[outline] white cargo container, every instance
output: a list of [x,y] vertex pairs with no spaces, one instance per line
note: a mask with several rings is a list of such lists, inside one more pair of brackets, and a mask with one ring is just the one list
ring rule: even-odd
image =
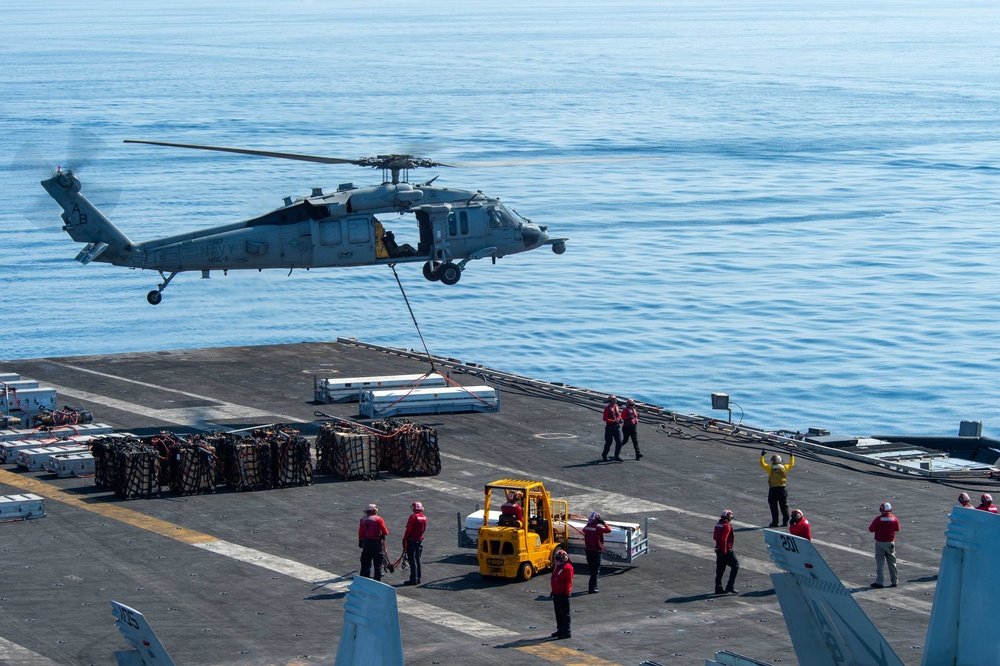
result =
[[51,473],[55,474],[60,478],[64,478],[72,476],[83,477],[93,476],[96,470],[94,458],[90,452],[83,453],[61,454],[54,455],[47,461],[47,470]]
[[55,445],[46,447],[24,449],[17,452],[16,457],[17,465],[29,471],[39,471],[45,469],[49,458],[57,454],[72,453],[80,453],[89,452],[89,448],[85,446],[78,446]]
[[435,414],[461,412],[498,412],[500,408],[499,392],[493,387],[486,385],[477,386],[455,386],[436,388],[417,388],[409,390],[376,390],[363,392],[359,408],[360,413],[371,418],[389,417],[399,415]]
[[361,400],[361,395],[364,391],[379,390],[388,390],[410,388],[430,388],[448,386],[448,380],[439,373],[396,375],[376,377],[342,378],[324,378],[314,377],[314,397],[316,402],[331,403],[352,402]]
[[43,497],[33,494],[22,494],[18,495],[0,496],[0,523],[18,520],[26,520],[45,517]]

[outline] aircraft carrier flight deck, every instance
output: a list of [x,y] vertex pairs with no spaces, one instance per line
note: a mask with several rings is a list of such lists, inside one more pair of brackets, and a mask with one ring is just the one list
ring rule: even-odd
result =
[[[389,529],[388,551],[397,556],[411,502],[422,501],[428,520],[421,585],[403,586],[408,574],[400,569],[382,579],[396,588],[406,664],[700,664],[725,649],[773,664],[798,663],[768,574],[777,572],[767,553],[761,530],[770,522],[767,477],[758,465],[762,443],[701,419],[677,418],[652,405],[640,405],[641,462],[626,444],[622,462],[602,462],[604,394],[599,386],[579,390],[495,373],[484,378],[501,393],[500,412],[405,416],[437,431],[442,470],[438,475],[343,481],[316,473],[312,485],[248,492],[220,489],[214,493],[120,500],[89,478],[63,478],[0,464],[0,495],[37,494],[45,499],[45,518],[0,523],[0,664],[114,664],[113,652],[127,647],[114,625],[109,602],[115,600],[141,611],[177,664],[328,664],[334,661],[343,622],[346,584],[359,573],[358,522],[367,503],[376,503]],[[235,430],[276,423],[291,424],[309,439],[335,418],[364,422],[356,403],[316,404],[315,377],[367,377],[429,371],[428,359],[341,339],[335,342],[0,361],[0,372],[15,373],[57,390],[60,403],[92,411],[94,422],[139,435]],[[797,462],[788,475],[789,506],[802,509],[812,525],[813,542],[905,664],[920,664],[948,517],[960,490],[980,491],[793,449]],[[628,565],[604,564],[598,594],[587,594],[587,565],[582,556],[573,556],[576,573],[572,598],[572,639],[556,640],[548,571],[522,582],[482,578],[474,551],[457,546],[458,519],[482,507],[484,484],[503,478],[541,480],[553,498],[566,498],[574,515],[599,510],[606,519],[648,523],[649,552]],[[870,524],[882,501],[890,501],[903,526],[897,538],[899,588],[871,589],[875,568]],[[715,596],[712,532],[721,510],[735,512],[735,549],[741,563],[735,594]],[[435,367],[461,385],[483,384],[482,368],[453,361]],[[767,452],[788,456],[788,447],[766,443]]]

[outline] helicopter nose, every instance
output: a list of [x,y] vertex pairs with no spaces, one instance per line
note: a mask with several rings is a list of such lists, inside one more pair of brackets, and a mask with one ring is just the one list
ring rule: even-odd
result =
[[545,243],[548,239],[548,233],[542,229],[532,224],[525,224],[522,229],[521,234],[523,242],[526,248],[531,248]]

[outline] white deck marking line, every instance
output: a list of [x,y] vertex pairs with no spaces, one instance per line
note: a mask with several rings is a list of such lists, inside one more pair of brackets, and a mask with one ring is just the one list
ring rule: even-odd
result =
[[47,382],[45,386],[56,389],[58,395],[63,395],[105,406],[121,411],[180,425],[215,425],[217,420],[274,417],[287,422],[299,422],[298,418],[216,400],[211,400],[214,404],[201,407],[161,409],[152,408],[90,392],[52,384]]
[[20,666],[57,666],[58,662],[49,659],[17,644],[0,637],[0,663],[5,664],[16,664]]
[[[308,583],[320,585],[325,589],[335,592],[347,592],[351,578],[332,576],[329,572],[257,550],[220,540],[212,542],[191,544],[197,547],[225,556],[238,561],[250,564]],[[397,604],[400,612],[481,639],[511,638],[520,634],[488,623],[475,620],[430,604],[397,594]]]
[[[599,511],[603,505],[608,513],[618,513],[667,511],[708,521],[718,521],[718,515],[705,514],[677,507],[594,489],[585,485],[555,478],[530,474],[525,471],[441,452],[440,457],[483,466],[510,474],[512,478],[540,480],[546,483],[557,484],[587,491],[587,496],[602,497],[603,504],[589,505]],[[814,539],[812,543],[873,559],[873,549],[869,551]],[[900,558],[897,562],[901,565],[937,572],[938,568],[908,561]],[[633,506],[642,503],[643,509],[630,511],[618,510],[618,506]],[[760,526],[734,521],[733,525],[740,527],[759,528]]]

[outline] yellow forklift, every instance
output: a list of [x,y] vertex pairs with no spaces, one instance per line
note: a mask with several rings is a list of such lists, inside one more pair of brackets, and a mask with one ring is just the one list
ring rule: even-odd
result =
[[[528,580],[536,573],[552,566],[554,550],[567,545],[568,505],[566,500],[552,500],[541,482],[515,479],[502,479],[485,485],[485,504],[482,514],[482,523],[478,530],[478,559],[481,574],[487,576]],[[515,505],[519,507],[522,518],[518,521],[516,509],[509,511]],[[497,510],[501,504],[506,504],[501,510]]]

